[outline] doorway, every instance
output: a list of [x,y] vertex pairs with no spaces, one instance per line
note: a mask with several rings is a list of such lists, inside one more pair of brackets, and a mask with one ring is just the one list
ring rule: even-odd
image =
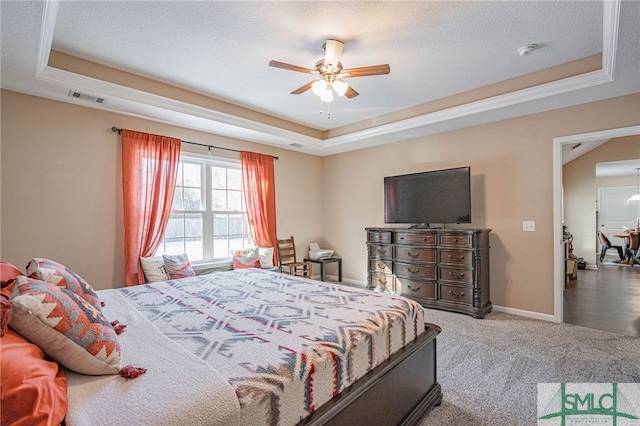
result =
[[612,129],[595,132],[559,137],[553,140],[553,218],[554,227],[553,231],[554,251],[554,321],[559,323],[563,321],[563,311],[565,276],[564,248],[562,234],[562,205],[563,201],[562,188],[562,146],[569,144],[575,144],[640,134],[640,126],[632,126],[623,128]]
[[638,203],[629,203],[627,200],[637,192],[637,186],[625,186],[623,187],[607,187],[598,189],[598,220],[599,230],[608,235],[613,245],[619,245],[623,244],[623,239],[614,236],[623,232],[625,228],[635,229],[637,225],[636,221],[639,216],[639,208]]

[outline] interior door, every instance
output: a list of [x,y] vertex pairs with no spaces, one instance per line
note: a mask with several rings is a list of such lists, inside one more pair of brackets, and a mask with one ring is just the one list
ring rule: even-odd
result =
[[598,214],[600,230],[608,235],[613,245],[622,245],[624,241],[611,235],[623,233],[624,227],[635,229],[637,220],[640,216],[640,202],[629,202],[628,199],[637,192],[637,187],[632,186],[626,187],[618,187],[600,188],[598,192],[598,202],[599,210]]

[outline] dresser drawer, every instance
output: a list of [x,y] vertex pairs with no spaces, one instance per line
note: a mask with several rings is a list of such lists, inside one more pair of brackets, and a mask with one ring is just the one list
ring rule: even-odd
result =
[[384,292],[394,292],[394,278],[392,275],[388,275],[381,273],[370,273],[369,275],[370,285],[373,290]]
[[440,299],[452,302],[456,302],[465,304],[472,305],[473,301],[473,287],[464,287],[445,285],[440,285]]
[[393,246],[391,245],[373,244],[369,244],[369,257],[374,258],[391,259],[393,255]]
[[472,259],[473,253],[472,251],[458,250],[439,250],[439,263],[459,266],[466,267],[472,267]]
[[369,243],[370,242],[391,243],[391,235],[392,235],[391,231],[368,231],[367,239]]
[[473,269],[461,269],[441,267],[439,268],[440,274],[440,280],[448,281],[465,284],[473,284]]
[[394,258],[399,261],[420,262],[424,262],[435,263],[436,259],[436,248],[426,248],[405,246],[401,246],[395,245],[395,254]]
[[436,299],[436,287],[437,285],[435,280],[414,280],[403,278],[396,278],[396,289],[403,295],[411,298]]
[[392,263],[393,263],[391,259],[370,259],[369,264],[369,272],[379,272],[391,274],[392,270]]
[[416,279],[436,279],[436,266],[426,265],[408,264],[406,263],[394,262],[394,272],[397,276],[402,277]]
[[431,233],[419,233],[400,232],[396,232],[395,237],[395,243],[406,244],[431,245],[437,245],[437,236],[435,232]]
[[473,248],[473,235],[466,233],[443,233],[439,235],[439,245],[442,246]]

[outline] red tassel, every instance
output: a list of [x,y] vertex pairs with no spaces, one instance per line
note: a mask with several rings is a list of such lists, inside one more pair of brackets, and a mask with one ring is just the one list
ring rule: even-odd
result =
[[103,301],[99,302],[101,303],[101,307],[104,307],[105,306],[105,302]]
[[0,337],[3,337],[7,331],[11,313],[12,305],[5,297],[0,297],[1,301],[0,322]]
[[138,377],[143,374],[145,374],[147,370],[144,368],[138,367],[134,367],[130,365],[123,367],[119,372],[120,376],[128,380],[129,379],[133,379]]
[[118,336],[119,335],[125,330],[126,326],[125,324],[120,324],[118,320],[115,321],[111,322],[111,326],[115,329],[114,330]]

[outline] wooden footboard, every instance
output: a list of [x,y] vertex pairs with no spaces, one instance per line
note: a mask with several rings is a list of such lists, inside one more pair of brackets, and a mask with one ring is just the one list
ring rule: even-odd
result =
[[300,423],[300,425],[321,425],[325,424],[338,425],[417,425],[426,413],[442,402],[442,392],[436,376],[436,337],[441,330],[438,326],[427,323],[425,333],[345,390]]

